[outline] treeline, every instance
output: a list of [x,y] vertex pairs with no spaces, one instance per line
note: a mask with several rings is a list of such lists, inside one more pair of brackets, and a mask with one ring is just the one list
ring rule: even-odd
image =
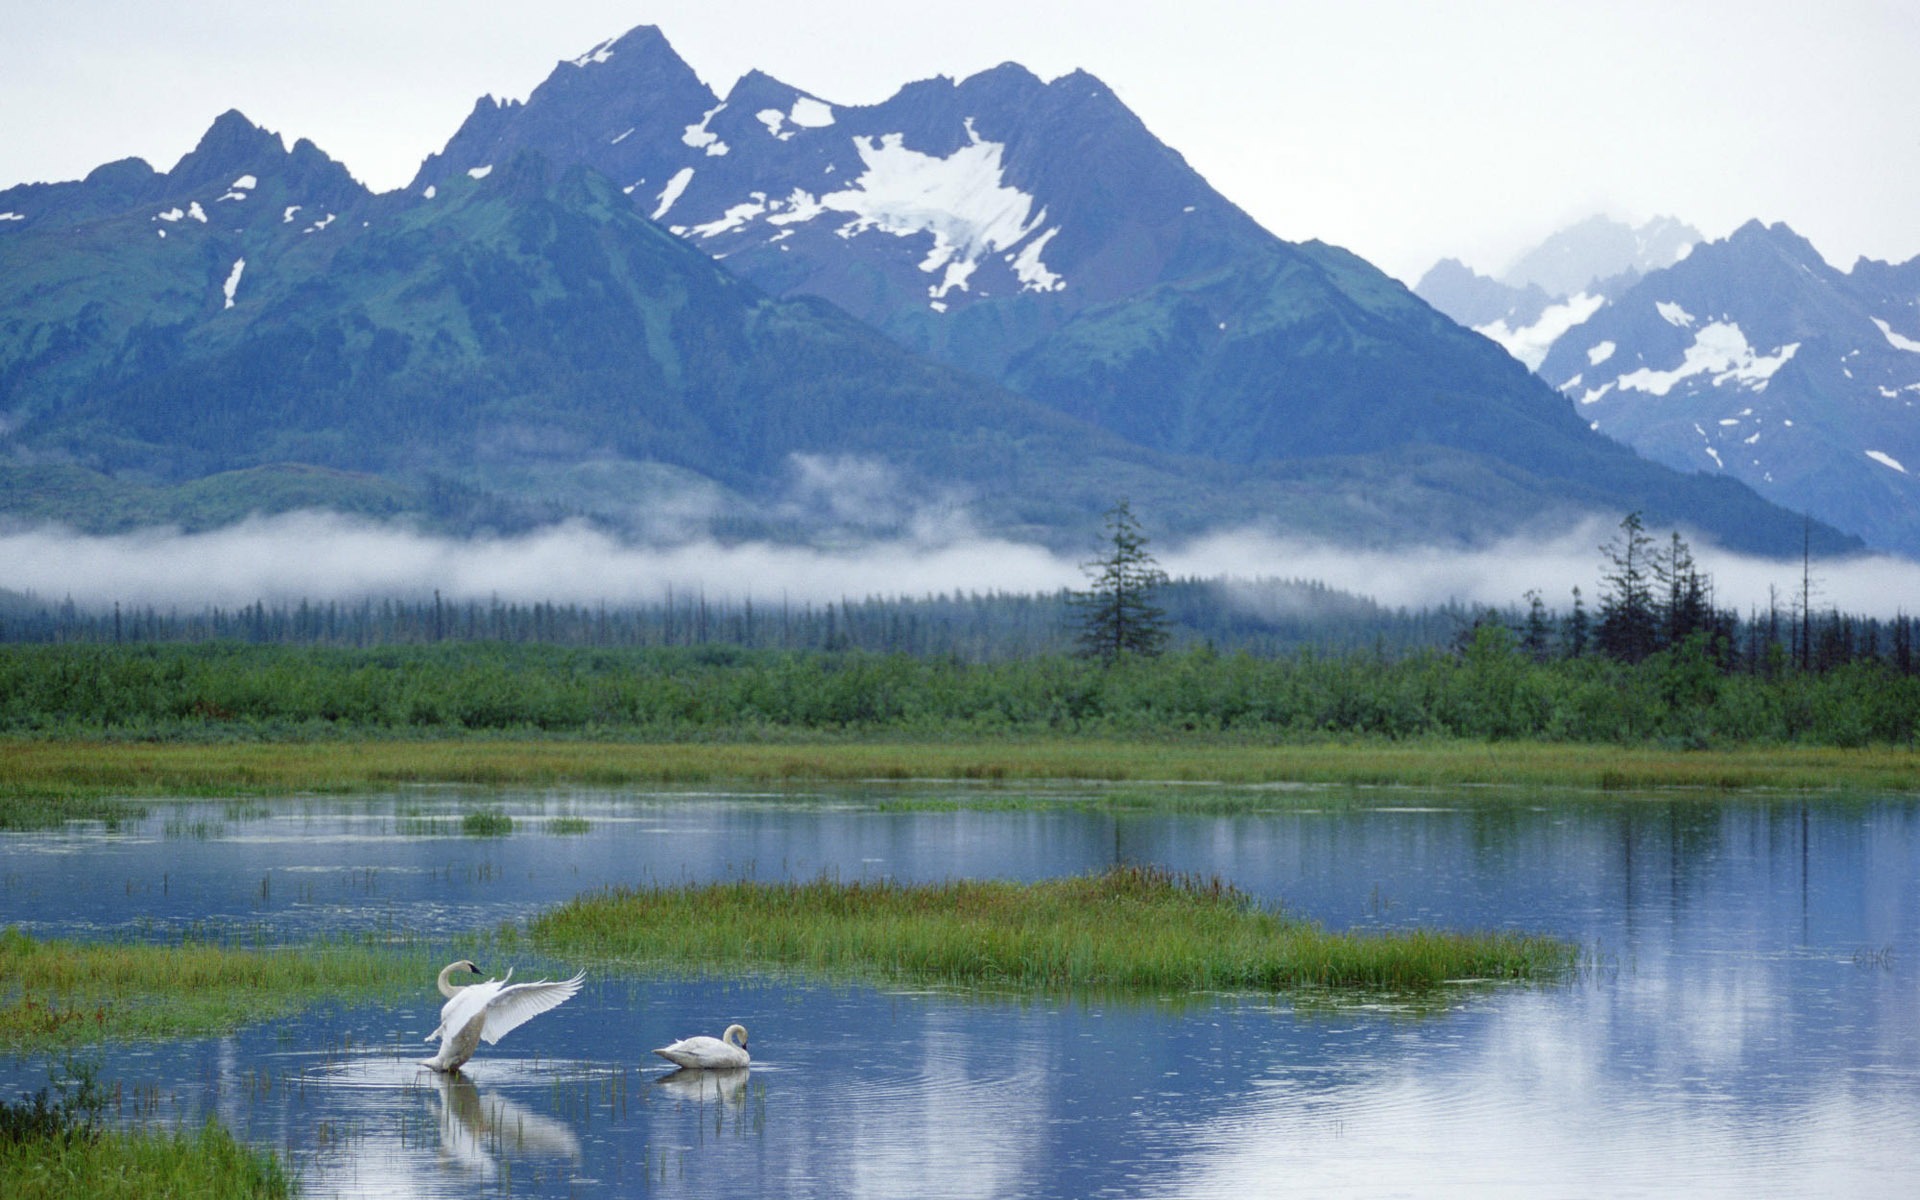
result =
[[1461,650],[1432,649],[1395,657],[1363,651],[1266,657],[1198,648],[1111,664],[1059,653],[991,662],[852,651],[776,651],[725,646],[600,649],[479,641],[357,649],[231,643],[0,645],[0,734],[32,736],[195,739],[494,734],[661,739],[812,736],[1211,736],[1239,740],[1291,740],[1333,737],[1523,739],[1700,747],[1734,743],[1913,744],[1920,725],[1920,679],[1879,661],[1858,661],[1823,672],[1725,672],[1699,638],[1629,663],[1594,655],[1536,662],[1506,624],[1486,623]]
[[[390,597],[182,609],[135,605],[89,607],[0,591],[0,642],[113,644],[230,641],[261,645],[368,647],[485,642],[603,648],[728,646],[754,650],[862,651],[985,662],[1070,652],[1078,636],[1070,594],[961,593],[912,598],[869,598],[820,603],[715,599],[669,589],[658,603],[622,606]],[[1310,648],[1322,651],[1365,649],[1395,655],[1448,644],[1475,623],[1475,611],[1455,604],[1419,610],[1391,609],[1316,582],[1277,579],[1185,580],[1169,582],[1158,593],[1174,648],[1212,645],[1216,650],[1270,655]]]

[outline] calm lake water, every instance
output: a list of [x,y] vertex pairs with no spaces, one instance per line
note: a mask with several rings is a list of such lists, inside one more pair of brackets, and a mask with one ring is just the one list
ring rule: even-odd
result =
[[[766,793],[405,793],[369,799],[154,805],[152,817],[122,828],[0,835],[0,919],[41,936],[163,938],[194,927],[296,941],[324,931],[388,929],[445,937],[517,920],[602,885],[747,877],[1042,878],[1135,861],[1215,875],[1334,927],[1505,927],[1557,933],[1581,944],[1591,965],[1564,985],[1468,989],[1423,1006],[1236,995],[1091,1001],[757,981],[634,978],[594,970],[580,996],[488,1047],[453,1081],[417,1067],[441,1002],[429,977],[409,1002],[325,1009],[211,1042],[110,1047],[98,1054],[130,1117],[195,1124],[210,1112],[295,1165],[307,1196],[1554,1196],[1913,1196],[1920,1173],[1920,803],[1913,798],[1684,800],[1500,793],[1270,789],[1250,815],[1119,814],[1071,803],[1094,792],[1049,788],[1039,810],[984,807],[1006,790],[879,787]],[[675,1074],[648,1049],[734,1021],[748,1025],[756,1064],[746,1073]],[[0,1086],[13,1096],[46,1083],[48,1063],[0,1056]],[[513,817],[507,837],[462,837],[459,817],[481,807]],[[565,963],[481,963],[523,978]],[[901,798],[957,800],[958,809],[890,808]]]

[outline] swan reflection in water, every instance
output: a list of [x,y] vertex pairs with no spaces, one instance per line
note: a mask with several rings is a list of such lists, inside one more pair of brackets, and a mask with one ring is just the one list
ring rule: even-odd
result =
[[653,1085],[664,1093],[678,1100],[696,1103],[727,1102],[737,1104],[744,1099],[746,1086],[752,1070],[745,1067],[709,1069],[681,1067],[655,1080]]
[[499,1173],[500,1158],[507,1155],[570,1159],[577,1163],[583,1154],[579,1138],[568,1125],[497,1093],[485,1093],[465,1074],[449,1073],[432,1076],[439,1102],[440,1153],[443,1165],[458,1166],[483,1179],[492,1179]]

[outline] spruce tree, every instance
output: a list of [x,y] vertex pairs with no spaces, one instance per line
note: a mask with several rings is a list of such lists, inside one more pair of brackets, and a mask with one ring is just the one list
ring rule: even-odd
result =
[[1609,657],[1628,663],[1640,662],[1658,649],[1659,623],[1653,591],[1652,564],[1654,540],[1646,531],[1639,511],[1628,514],[1620,524],[1620,535],[1601,547],[1613,570],[1605,576],[1596,639],[1600,651]]
[[1078,654],[1110,663],[1122,655],[1155,656],[1163,650],[1168,635],[1164,610],[1153,603],[1154,591],[1168,580],[1147,548],[1148,541],[1125,498],[1105,514],[1104,554],[1081,565],[1092,586],[1087,590],[1072,593],[1072,600],[1079,613]]

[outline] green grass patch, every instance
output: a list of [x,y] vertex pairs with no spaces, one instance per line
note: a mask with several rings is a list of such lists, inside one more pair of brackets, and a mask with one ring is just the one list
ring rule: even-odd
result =
[[404,994],[431,980],[434,968],[421,954],[342,941],[284,949],[254,949],[194,940],[170,945],[41,941],[13,928],[0,931],[0,1048],[14,1050],[127,1040],[208,1036],[291,1013],[323,1000],[357,1001]]
[[466,812],[461,819],[460,828],[463,835],[477,837],[505,837],[513,831],[514,822],[511,816],[494,809],[477,809]]
[[559,816],[547,819],[544,825],[545,832],[552,835],[584,835],[591,831],[591,822],[586,818],[574,816]]
[[1336,933],[1259,905],[1230,885],[1139,867],[1122,867],[1092,876],[1023,884],[1000,881],[964,881],[912,886],[889,882],[723,883],[703,886],[612,890],[581,897],[532,921],[528,935],[541,950],[557,955],[702,970],[801,970],[882,980],[1039,989],[1146,991],[1348,989],[1420,992],[1459,979],[1555,979],[1574,967],[1575,947],[1554,939],[1508,933]]
[[29,792],[25,794],[7,794],[12,781],[0,780],[0,831],[15,832],[56,829],[71,821],[99,821],[112,828],[147,816],[147,807],[128,800],[87,790],[77,794],[62,794],[56,791]]
[[292,1187],[275,1154],[241,1145],[225,1128],[212,1119],[196,1133],[154,1129],[112,1130],[102,1124],[109,1093],[98,1084],[96,1068],[68,1063],[67,1077],[16,1103],[0,1100],[0,1194],[15,1200],[79,1197],[137,1200],[158,1196],[220,1200],[229,1197],[257,1200],[291,1195]]
[[0,1143],[0,1194],[12,1200],[71,1200],[74,1196],[98,1200],[148,1200],[155,1196],[185,1200],[263,1200],[295,1194],[292,1182],[273,1152],[249,1147],[211,1120],[194,1133],[176,1130],[101,1130],[86,1134]]
[[1757,746],[1714,751],[1559,743],[1365,740],[1278,745],[1195,737],[1183,740],[1011,739],[828,741],[811,743],[659,743],[547,740],[350,741],[207,744],[0,740],[0,828],[140,813],[122,797],[242,797],[382,791],[413,784],[608,788],[732,782],[1037,781],[1280,783],[1437,786],[1480,785],[1631,791],[1672,789],[1920,792],[1920,750],[1904,747]]

